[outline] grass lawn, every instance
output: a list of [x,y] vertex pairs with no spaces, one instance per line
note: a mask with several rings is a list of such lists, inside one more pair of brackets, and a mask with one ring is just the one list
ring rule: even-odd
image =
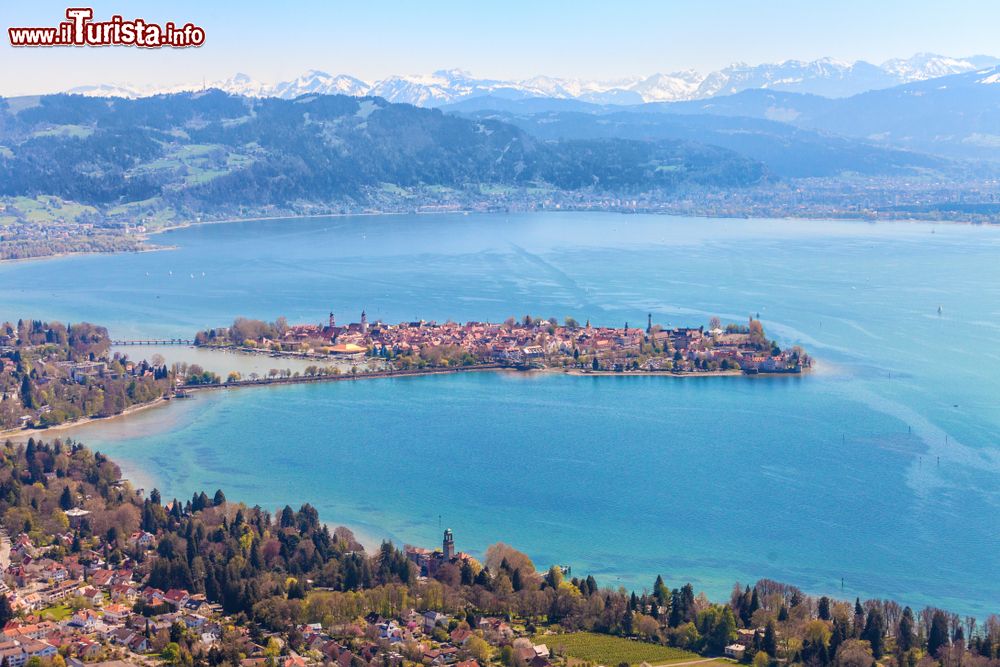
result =
[[696,654],[675,648],[606,635],[584,632],[553,635],[538,635],[533,638],[534,644],[544,643],[550,648],[571,657],[611,667],[615,667],[624,661],[635,666],[645,661],[653,665],[702,659]]
[[66,605],[55,605],[42,610],[39,612],[41,616],[57,622],[65,620],[71,616],[74,611]]

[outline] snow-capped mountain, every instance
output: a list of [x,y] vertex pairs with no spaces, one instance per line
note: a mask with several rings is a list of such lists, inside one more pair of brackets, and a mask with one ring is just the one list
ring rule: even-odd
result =
[[609,81],[593,81],[540,76],[522,80],[482,79],[460,69],[440,70],[428,75],[391,76],[375,82],[369,82],[344,74],[334,76],[314,69],[293,80],[270,84],[259,82],[242,73],[223,81],[195,83],[167,88],[146,88],[127,85],[105,84],[75,88],[67,92],[98,97],[132,97],[215,88],[243,96],[293,98],[307,94],[344,94],[354,96],[374,95],[395,102],[434,107],[487,95],[508,99],[540,97],[577,100],[599,104],[632,104],[696,100],[731,94],[750,89],[770,89],[776,91],[806,93],[836,98],[954,74],[975,71],[1000,64],[1000,59],[990,56],[958,58],[922,53],[906,59],[891,59],[878,66],[864,61],[844,62],[829,58],[807,61],[790,60],[780,63],[749,65],[740,63],[703,75],[692,70]]
[[644,101],[675,101],[693,99],[705,77],[694,70],[664,74],[659,73],[648,77],[634,84],[631,89],[640,95]]
[[770,89],[782,91],[814,94],[826,97],[845,97],[870,90],[890,87],[904,82],[872,64],[862,61],[851,63],[826,58],[807,62],[791,60],[776,64],[766,64],[754,66],[735,64],[711,74],[704,79],[690,99],[701,99],[722,95],[732,94],[749,89]]
[[270,87],[265,95],[253,95],[257,96],[271,96],[291,99],[306,94],[342,94],[352,96],[362,96],[367,94],[371,87],[369,83],[348,75],[340,75],[334,76],[318,70],[311,70],[294,80],[280,83]]
[[1000,59],[994,57],[980,55],[967,58],[953,58],[927,53],[919,53],[908,59],[894,59],[887,61],[881,65],[881,69],[906,82],[912,82],[967,72],[994,66],[1000,63]]

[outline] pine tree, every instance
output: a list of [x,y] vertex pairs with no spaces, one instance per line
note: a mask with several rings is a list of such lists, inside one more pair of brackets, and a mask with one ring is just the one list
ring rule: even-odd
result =
[[757,588],[753,587],[752,594],[749,609],[749,615],[751,619],[756,611],[760,610],[760,602]]
[[679,627],[682,621],[682,617],[681,608],[682,604],[680,591],[677,589],[673,589],[671,595],[671,610],[668,622],[669,627],[674,628]]
[[830,620],[831,617],[830,612],[830,600],[827,596],[823,596],[819,599],[818,608],[818,615],[819,619],[826,621]]
[[906,653],[913,647],[914,639],[915,619],[911,608],[907,605],[904,609],[900,619],[896,635],[896,640],[897,648],[900,654]]
[[873,608],[868,615],[865,627],[861,635],[861,639],[868,641],[871,646],[873,655],[876,660],[881,659],[884,653],[884,631],[882,615],[878,608]]
[[749,585],[747,585],[745,590],[740,598],[739,609],[739,614],[743,627],[749,627],[752,620],[752,613],[750,609],[752,603],[753,597],[751,593]]
[[778,650],[775,625],[773,621],[768,621],[765,630],[762,646],[762,650],[773,658],[776,658]]
[[14,612],[6,595],[2,595],[0,598],[0,628],[6,626],[14,616]]
[[666,605],[670,597],[670,591],[666,586],[662,577],[663,576],[657,575],[653,589],[653,594],[656,599],[657,604],[662,605]]
[[60,505],[61,509],[65,511],[71,509],[73,505],[73,501],[72,494],[70,490],[68,485],[63,487],[64,488],[60,497]]
[[932,617],[932,621],[927,643],[928,653],[930,656],[936,657],[940,649],[948,645],[948,621],[943,611],[937,610]]

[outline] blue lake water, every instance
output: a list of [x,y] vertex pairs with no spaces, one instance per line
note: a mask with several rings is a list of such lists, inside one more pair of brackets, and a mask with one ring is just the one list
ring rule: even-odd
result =
[[369,538],[434,545],[445,525],[454,529],[459,548],[477,553],[499,539],[527,551],[540,567],[562,562],[607,584],[646,588],[658,572],[673,586],[689,581],[712,596],[725,596],[733,582],[771,576],[825,594],[886,597],[979,615],[999,611],[1000,459],[1000,229],[952,225],[704,219],[572,213],[524,215],[358,217],[248,222],[187,228],[154,238],[176,250],[131,255],[74,257],[0,265],[0,305],[5,316],[107,323],[115,337],[182,336],[244,316],[318,322],[332,309],[341,321],[355,320],[363,307],[372,319],[501,319],[527,313],[613,325],[644,325],[648,311],[663,325],[699,325],[715,314],[731,322],[759,313],[769,334],[783,345],[802,344],[819,360],[816,371],[804,377],[756,378],[582,377],[488,373],[214,392],[118,421],[77,428],[72,435],[122,461],[130,477],[181,498],[203,488],[270,508],[311,501],[326,521],[353,526]]

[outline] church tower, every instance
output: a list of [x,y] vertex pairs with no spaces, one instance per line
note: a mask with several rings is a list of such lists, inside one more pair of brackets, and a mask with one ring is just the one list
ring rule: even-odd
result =
[[453,534],[451,528],[444,530],[443,544],[443,548],[442,548],[444,560],[449,561],[455,557],[455,547]]
[[335,317],[333,312],[329,312],[329,326],[332,330],[335,326]]
[[361,316],[360,325],[360,329],[362,334],[367,334],[368,330],[368,324],[366,312],[367,311],[363,310]]
[[650,335],[652,328],[652,319],[651,313],[648,313],[647,318],[647,326],[646,333]]

